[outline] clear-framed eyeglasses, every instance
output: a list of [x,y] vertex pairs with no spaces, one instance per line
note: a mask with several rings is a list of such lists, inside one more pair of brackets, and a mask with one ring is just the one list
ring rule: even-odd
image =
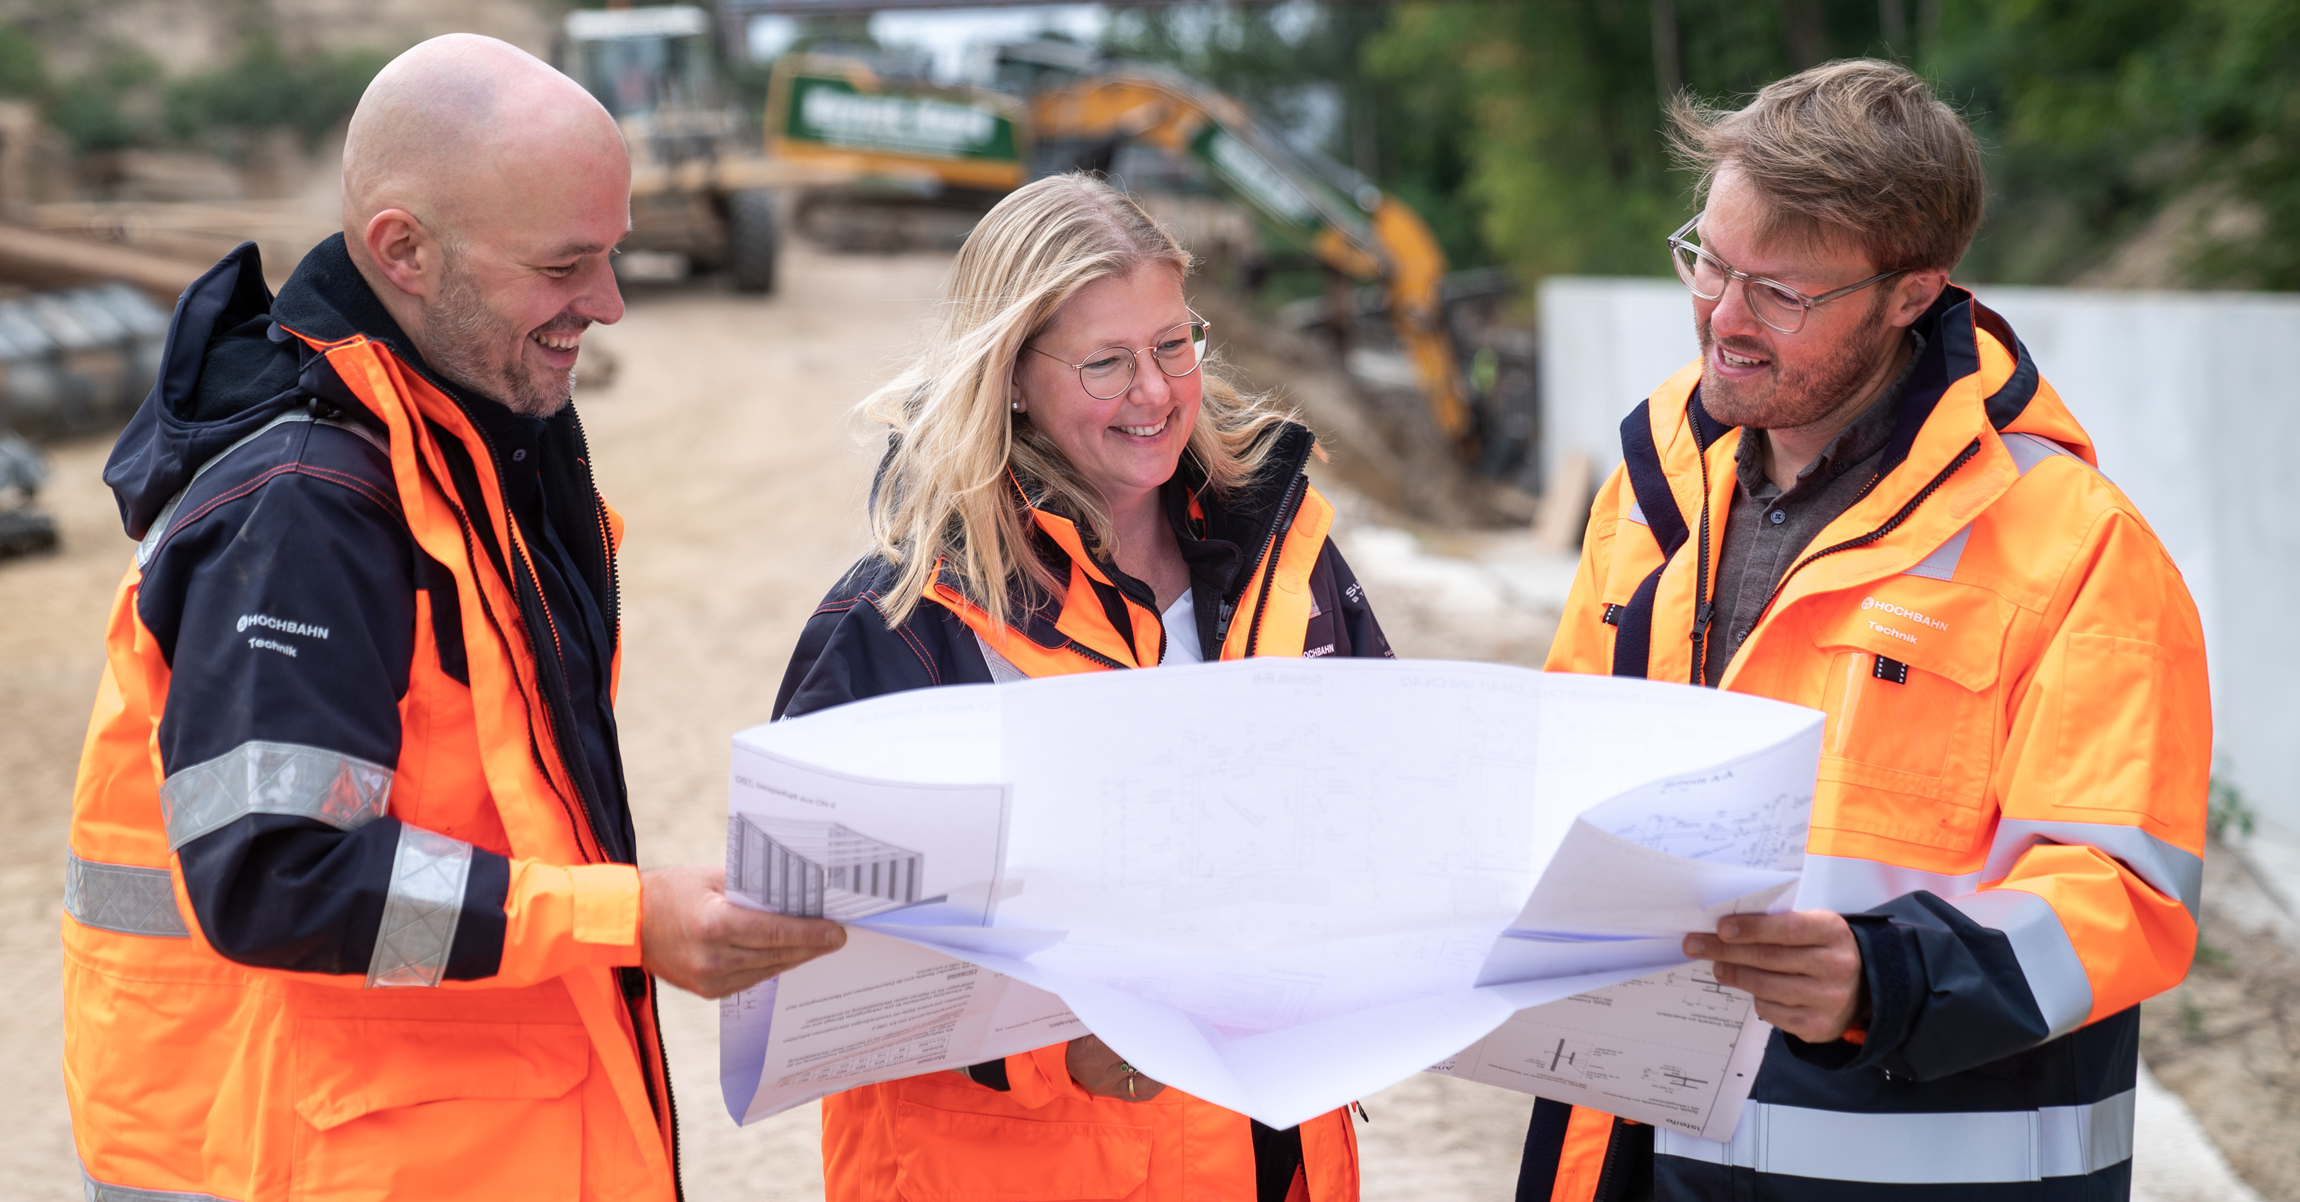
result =
[[1182,379],[1197,371],[1203,360],[1211,324],[1195,317],[1164,332],[1150,345],[1137,350],[1116,346],[1101,348],[1075,364],[1035,347],[1024,347],[1077,370],[1082,387],[1094,399],[1109,400],[1122,396],[1134,383],[1137,358],[1144,352],[1165,376]]
[[1812,309],[1905,273],[1905,268],[1888,271],[1818,295],[1809,295],[1780,282],[1738,271],[1704,248],[1689,240],[1700,218],[1698,214],[1667,239],[1672,260],[1679,277],[1696,296],[1704,300],[1719,300],[1733,279],[1741,281],[1749,308],[1765,325],[1783,334],[1797,334]]

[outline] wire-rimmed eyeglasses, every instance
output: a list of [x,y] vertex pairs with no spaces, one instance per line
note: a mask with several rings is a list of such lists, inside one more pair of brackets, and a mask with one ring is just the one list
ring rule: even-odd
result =
[[1032,346],[1024,347],[1077,370],[1082,387],[1093,399],[1108,400],[1124,395],[1135,379],[1137,356],[1146,351],[1162,373],[1171,378],[1184,378],[1195,372],[1202,362],[1211,323],[1194,317],[1163,332],[1153,343],[1138,350],[1117,346],[1103,347],[1076,364]]
[[1742,281],[1749,309],[1765,325],[1783,334],[1795,334],[1801,329],[1810,310],[1904,273],[1906,269],[1893,269],[1819,295],[1809,295],[1778,281],[1738,271],[1698,244],[1687,240],[1702,216],[1698,214],[1667,239],[1677,275],[1694,294],[1704,300],[1719,300],[1732,279]]

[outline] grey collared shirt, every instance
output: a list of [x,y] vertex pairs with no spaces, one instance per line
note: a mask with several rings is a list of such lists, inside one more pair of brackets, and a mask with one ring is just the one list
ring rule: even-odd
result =
[[1909,363],[1875,401],[1838,434],[1784,492],[1769,479],[1764,468],[1766,436],[1761,430],[1745,429],[1737,451],[1736,490],[1725,528],[1713,603],[1715,615],[1706,649],[1704,681],[1714,687],[1751,631],[1772,592],[1821,531],[1845,511],[1871,482],[1895,429],[1906,380],[1925,347],[1925,338],[1911,329]]

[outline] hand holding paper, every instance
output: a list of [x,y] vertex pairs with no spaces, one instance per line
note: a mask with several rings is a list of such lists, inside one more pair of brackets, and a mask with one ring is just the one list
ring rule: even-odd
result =
[[642,873],[642,967],[678,988],[714,999],[735,993],[845,945],[845,932],[833,923],[756,911],[728,904],[724,889],[724,870],[716,867],[684,866]]
[[1752,993],[1760,1017],[1806,1042],[1825,1043],[1839,1039],[1866,1009],[1866,991],[1861,952],[1844,917],[1830,911],[1800,911],[1780,914],[1743,916],[1721,919],[1714,934],[1690,933],[1685,940],[1686,955],[1712,960],[1712,971],[1719,983]]

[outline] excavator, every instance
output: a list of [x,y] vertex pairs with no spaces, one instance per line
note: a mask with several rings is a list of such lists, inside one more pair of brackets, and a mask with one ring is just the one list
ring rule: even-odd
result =
[[1448,264],[1443,250],[1418,212],[1347,167],[1275,133],[1237,101],[1174,70],[1151,64],[1105,62],[1084,47],[1044,42],[1005,48],[998,63],[1007,90],[934,84],[881,70],[866,52],[791,54],[779,61],[769,86],[767,151],[771,159],[846,170],[880,191],[986,205],[1032,176],[1083,166],[1107,166],[1114,146],[1129,140],[1197,164],[1199,177],[1217,193],[1253,215],[1260,225],[1347,278],[1378,287],[1435,429],[1467,463],[1480,460],[1481,429],[1464,377],[1478,370],[1458,352],[1445,310]]

